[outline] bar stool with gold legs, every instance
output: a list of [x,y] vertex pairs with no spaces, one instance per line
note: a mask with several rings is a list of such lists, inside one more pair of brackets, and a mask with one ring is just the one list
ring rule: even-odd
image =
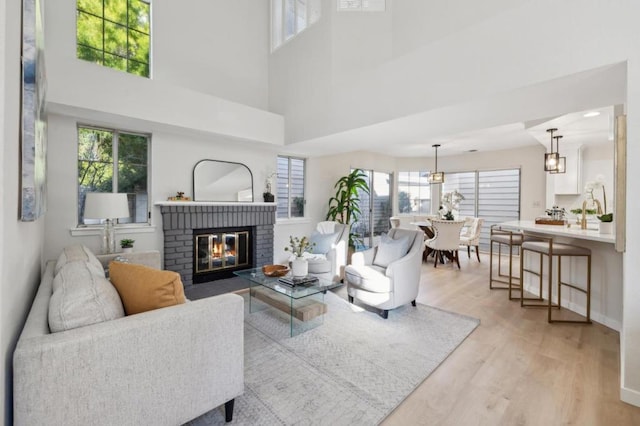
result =
[[[503,289],[508,290],[509,300],[519,299],[512,296],[512,290],[520,291],[521,288],[519,275],[514,277],[513,272],[513,249],[516,248],[519,250],[523,240],[523,234],[519,231],[504,230],[497,225],[492,225],[490,232],[490,289]],[[502,256],[502,245],[507,247],[509,259],[509,265],[508,274],[502,274],[501,270]],[[498,278],[494,278],[493,267],[493,262],[494,244],[498,244]],[[504,276],[506,279],[499,278]]]
[[[591,249],[562,243],[554,243],[551,237],[531,237],[525,234],[521,249],[520,278],[520,283],[524,283],[524,272],[539,276],[539,289],[538,297],[525,297],[521,290],[521,307],[542,307],[548,309],[548,322],[571,323],[591,323],[590,314],[591,279]],[[585,320],[554,319],[552,315],[552,308],[562,309],[562,286],[566,286],[585,294],[586,298],[586,315]],[[587,261],[586,282],[586,289],[578,286],[576,284],[562,281],[562,260],[566,257],[586,257]],[[525,268],[525,257],[528,252],[540,254],[539,271]],[[547,256],[548,291],[546,303],[544,302],[542,289],[543,285],[544,256]],[[553,303],[553,256],[557,256],[557,303]],[[534,301],[539,303],[528,303]]]

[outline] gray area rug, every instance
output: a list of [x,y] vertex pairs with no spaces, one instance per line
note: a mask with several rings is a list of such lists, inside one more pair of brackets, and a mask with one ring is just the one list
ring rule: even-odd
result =
[[[236,399],[233,421],[234,425],[373,425],[380,422],[416,388],[479,325],[479,320],[419,304],[416,308],[409,305],[390,311],[388,320],[384,320],[376,314],[350,304],[334,293],[328,292],[325,299],[329,310],[320,326],[292,338],[289,337],[288,317],[275,310],[267,310],[245,315],[245,393]],[[224,407],[219,407],[192,421],[189,425],[224,425]]]

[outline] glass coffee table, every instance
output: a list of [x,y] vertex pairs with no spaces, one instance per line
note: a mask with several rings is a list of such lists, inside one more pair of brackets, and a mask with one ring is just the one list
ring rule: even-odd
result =
[[249,302],[249,312],[253,313],[267,309],[274,309],[282,312],[288,319],[291,337],[322,324],[324,315],[327,311],[327,306],[324,302],[324,296],[328,290],[342,286],[342,283],[319,278],[315,283],[290,286],[281,282],[278,277],[271,277],[265,276],[260,268],[251,269],[235,271],[234,274],[245,279],[251,283]]

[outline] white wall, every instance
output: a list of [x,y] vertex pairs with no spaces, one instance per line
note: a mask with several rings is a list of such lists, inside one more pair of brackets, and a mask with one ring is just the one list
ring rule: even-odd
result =
[[269,1],[241,0],[184,0],[179,2],[163,1],[153,2],[153,79],[174,85],[213,95],[236,102],[262,109],[267,109],[267,87],[268,75],[266,71],[269,52]]
[[[422,18],[420,27],[414,26],[411,31],[417,40],[426,40],[424,44],[356,75],[347,75],[292,73],[285,75],[271,72],[270,82],[274,82],[271,93],[275,102],[287,105],[286,140],[290,142],[304,140],[447,106],[463,105],[468,102],[486,98],[579,72],[625,61],[628,56],[629,40],[633,40],[631,14],[626,8],[627,2],[569,1],[558,3],[550,1],[534,2],[521,0],[507,9],[501,7],[504,2],[491,2],[488,11],[475,20],[464,19],[459,23],[453,19],[454,14],[444,14],[445,22],[451,22],[450,30],[438,38],[429,33],[429,28],[441,26],[442,15],[437,13],[421,14],[421,10],[407,6],[403,11],[404,16],[414,13]],[[284,46],[270,62],[270,71],[296,67],[300,51],[312,52],[311,47],[319,42],[314,38],[331,38],[334,25],[324,26],[322,32],[311,33]],[[510,109],[493,113],[491,125],[512,124],[514,111]],[[391,40],[406,37],[399,23],[384,35]],[[556,102],[583,101],[578,92],[555,97]],[[296,95],[300,87],[323,87],[323,92],[309,92],[304,98]],[[351,52],[355,57],[360,53],[358,44],[354,44]],[[552,31],[540,31],[540,22],[544,22]],[[329,52],[328,63],[337,60],[334,52]],[[289,120],[289,111],[295,111],[295,120]],[[527,120],[546,116],[520,117]],[[576,10],[580,10],[580,19],[576,19]],[[395,13],[395,9],[384,13]]]
[[[637,195],[637,182],[640,182],[640,168],[636,166],[640,158],[640,146],[637,142],[640,138],[640,46],[636,45],[640,37],[635,35],[635,53],[628,62],[627,142],[627,157],[626,161],[627,171],[626,201],[627,205],[626,214],[626,250],[623,261],[624,272],[623,297],[623,329],[621,335],[621,396],[624,401],[640,406],[640,288],[637,284],[637,279],[640,274],[640,264],[637,260],[640,256],[640,239],[636,237],[640,234],[640,223],[635,218],[640,210],[640,199]],[[640,11],[636,10],[634,14],[638,15]]]
[[[201,159],[214,159],[244,163],[250,168],[254,179],[254,200],[261,201],[264,187],[264,181],[269,172],[276,169],[276,153],[272,147],[211,136],[196,136],[185,133],[172,133],[154,128],[146,123],[138,123],[137,127],[121,129],[151,133],[151,180],[150,197],[151,203],[166,201],[169,196],[175,196],[177,191],[182,191],[188,196],[192,196],[192,168]],[[77,226],[77,118],[52,114],[49,118],[49,130],[48,213],[46,219],[46,240],[44,254],[46,259],[56,258],[62,248],[67,245],[80,242],[99,253],[100,241],[98,235],[72,236],[70,230]],[[156,249],[162,251],[163,243],[162,220],[159,207],[152,207],[152,228],[145,232],[128,233],[124,232],[116,234],[118,239],[126,237],[136,240],[135,250]],[[119,122],[112,122],[111,125],[118,129]],[[95,124],[81,120],[82,124]]]
[[2,355],[2,365],[0,375],[2,379],[1,402],[4,424],[9,426],[12,422],[12,357],[16,342],[33,299],[40,276],[44,228],[44,219],[33,222],[22,222],[18,221],[20,139],[19,134],[20,90],[20,21],[19,17],[21,4],[19,0],[1,0],[0,5],[0,255],[0,348]]
[[[262,107],[266,106],[266,60],[265,39],[268,33],[265,24],[255,25],[255,21],[269,22],[264,5],[251,8],[248,0],[233,2],[233,23],[243,35],[232,33],[228,26],[216,27],[199,22],[210,18],[209,12],[216,12],[216,19],[222,19],[218,8],[231,2],[192,0],[193,8],[184,7],[183,2],[154,2],[153,24],[160,40],[152,39],[154,57],[158,55],[158,63],[154,63],[154,79],[147,79],[85,61],[76,58],[75,0],[61,0],[54,2],[46,2],[46,58],[49,83],[47,93],[49,111],[95,118],[107,114],[195,131],[219,134],[231,137],[279,145],[283,144],[283,120],[281,116],[250,106],[224,99],[230,92],[237,93],[239,99]],[[210,38],[226,41],[227,48],[215,56],[205,45]],[[174,20],[194,20],[194,27],[174,27]],[[232,57],[230,49],[236,37],[243,42],[241,48]],[[179,46],[182,51],[194,56],[186,63],[176,52]],[[224,68],[232,65],[238,68],[232,75]],[[193,29],[198,29],[200,38],[191,38]],[[207,90],[196,91],[197,86]],[[165,37],[174,37],[170,42]],[[192,43],[196,49],[188,48]],[[248,28],[238,24],[246,23]]]

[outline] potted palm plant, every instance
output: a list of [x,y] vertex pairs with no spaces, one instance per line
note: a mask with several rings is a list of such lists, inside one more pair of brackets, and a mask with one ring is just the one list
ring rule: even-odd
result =
[[[368,184],[367,175],[360,169],[354,169],[351,173],[340,178],[333,187],[337,189],[335,195],[329,199],[329,208],[326,219],[349,225],[357,221],[361,214],[360,205],[359,190],[368,194],[370,190]],[[353,233],[349,233],[349,245],[352,249],[355,246],[358,236]]]

